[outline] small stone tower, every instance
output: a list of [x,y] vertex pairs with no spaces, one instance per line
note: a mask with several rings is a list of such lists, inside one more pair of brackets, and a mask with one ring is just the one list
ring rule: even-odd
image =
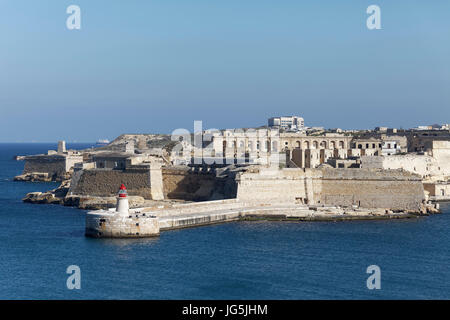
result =
[[62,141],[58,141],[58,148],[57,152],[60,154],[65,153],[66,151],[66,143],[63,139]]
[[129,140],[125,142],[125,152],[130,154],[134,154],[135,152],[135,144],[133,140]]

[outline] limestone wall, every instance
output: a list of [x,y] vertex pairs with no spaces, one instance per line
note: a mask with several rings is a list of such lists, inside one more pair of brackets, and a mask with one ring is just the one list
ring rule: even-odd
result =
[[223,187],[216,178],[214,173],[196,173],[187,168],[165,168],[145,166],[135,166],[124,170],[96,169],[82,170],[75,173],[68,194],[77,195],[85,195],[106,197],[116,195],[119,187],[123,183],[126,185],[129,195],[141,196],[147,199],[159,200],[166,199],[196,200],[195,201],[207,200],[211,197],[214,191]]
[[68,172],[74,168],[76,163],[82,163],[83,161],[83,156],[81,155],[68,155],[64,158],[66,159],[65,164],[65,171]]
[[23,174],[38,172],[39,173],[48,173],[49,177],[56,179],[63,177],[74,167],[75,163],[79,163],[82,162],[82,156],[58,155],[40,155],[36,156],[26,156],[24,159],[25,161]]
[[410,154],[402,155],[380,156],[370,157],[372,156],[363,156],[361,159],[361,163],[363,168],[373,169],[377,168],[390,170],[401,169],[413,173],[421,175],[424,179],[441,180],[446,180],[446,177],[450,176],[450,154],[447,154],[445,150],[438,151],[435,151],[436,156],[432,156],[427,154]]
[[217,186],[216,187],[217,180],[214,173],[196,173],[187,168],[163,168],[162,173],[163,187],[164,197],[168,199],[200,200],[206,200],[210,198]]
[[69,192],[75,195],[106,196],[115,196],[117,193],[119,188],[122,183],[126,185],[129,195],[135,195],[144,197],[146,199],[152,199],[150,177],[150,169],[132,169],[120,170],[98,169],[91,169],[89,170],[84,170],[74,176]]
[[349,206],[356,205],[365,208],[385,208],[395,210],[419,210],[424,196],[424,192],[421,177],[404,172],[397,171],[358,169],[341,169],[337,170],[329,169],[322,169],[322,190],[320,198],[320,203],[330,205]]
[[66,171],[65,158],[57,156],[40,156],[36,157],[30,156],[32,157],[26,157],[24,167],[24,173],[30,173],[34,172],[47,173],[51,176],[55,174],[58,175],[63,175]]
[[272,170],[263,170],[259,173],[246,173],[240,174],[237,178],[238,184],[237,197],[241,202],[248,203],[256,202],[261,203],[304,203],[313,204],[318,193],[320,193],[320,183],[316,183],[320,176],[320,171],[312,169],[294,169]]
[[350,206],[355,205],[365,208],[383,208],[395,210],[419,210],[424,196],[424,192],[420,176],[401,171],[373,170],[351,168],[353,169],[286,169],[271,172],[263,170],[259,173],[243,173],[238,178],[238,189],[237,196],[239,201],[246,202],[273,203],[294,203],[321,204],[339,206]]

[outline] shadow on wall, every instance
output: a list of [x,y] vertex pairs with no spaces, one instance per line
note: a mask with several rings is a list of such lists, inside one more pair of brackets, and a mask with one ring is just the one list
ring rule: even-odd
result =
[[180,169],[163,169],[163,175],[164,197],[167,199],[178,199],[192,201],[202,201],[235,198],[236,196],[237,187],[234,178],[229,177],[219,178],[213,173],[196,173],[191,171]]

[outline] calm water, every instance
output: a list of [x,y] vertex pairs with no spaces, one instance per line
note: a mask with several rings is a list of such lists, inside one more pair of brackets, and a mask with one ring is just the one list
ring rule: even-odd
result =
[[[13,182],[11,178],[22,171],[24,163],[13,161],[13,155],[44,152],[48,149],[55,149],[57,145],[31,144],[0,144],[0,299],[336,299],[413,299],[450,298],[450,205],[444,205],[444,214],[413,220],[327,223],[255,222],[240,222],[175,231],[163,232],[159,238],[143,240],[97,240],[84,237],[84,211],[60,206],[23,204],[20,199],[28,192],[49,190],[57,184]],[[367,290],[365,269],[373,263],[381,267],[381,290]],[[81,269],[81,290],[66,290],[66,267],[77,264]],[[80,148],[88,145],[67,145]]]

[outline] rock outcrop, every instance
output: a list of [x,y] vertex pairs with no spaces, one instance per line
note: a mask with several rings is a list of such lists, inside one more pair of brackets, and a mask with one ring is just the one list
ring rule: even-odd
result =
[[37,182],[50,182],[52,181],[52,177],[50,177],[48,173],[45,173],[34,172],[30,173],[27,173],[14,177],[14,181],[18,181]]
[[[27,194],[23,199],[23,202],[39,204],[57,204],[67,206],[72,206],[86,210],[96,210],[112,208],[116,206],[116,197],[103,197],[83,195],[69,195],[67,194],[70,187],[70,180],[66,180],[56,189],[45,192],[32,192]],[[143,206],[145,202],[144,198],[140,196],[129,196],[130,207],[134,208]]]

